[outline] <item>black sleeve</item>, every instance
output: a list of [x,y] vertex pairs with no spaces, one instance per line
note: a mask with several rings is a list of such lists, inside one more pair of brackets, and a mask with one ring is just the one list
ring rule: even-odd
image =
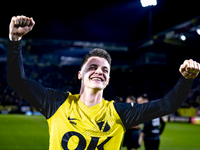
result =
[[46,118],[50,118],[64,101],[65,101],[69,94],[60,92],[59,91],[48,88],[46,88],[37,82],[26,77],[24,70],[22,54],[22,46],[21,41],[13,42],[15,41],[9,41],[8,47],[7,50],[7,80],[10,87],[11,87],[17,92],[28,102],[34,107],[36,108],[36,110],[41,112]]
[[166,95],[162,98],[157,100],[155,100],[142,104],[125,103],[125,104],[116,103],[114,104],[115,108],[119,115],[126,129],[128,129],[133,126],[143,123],[149,120],[163,116],[174,112],[178,109],[185,99],[190,89],[193,79],[186,79],[183,77],[181,77],[178,82],[172,90]]

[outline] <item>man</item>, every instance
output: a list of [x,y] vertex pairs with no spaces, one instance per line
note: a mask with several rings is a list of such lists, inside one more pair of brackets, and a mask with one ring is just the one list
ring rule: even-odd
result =
[[[136,125],[138,126],[135,126],[127,130],[126,131],[124,135],[123,147],[124,146],[128,147],[127,148],[127,150],[136,150],[142,145],[139,142],[139,137],[141,132],[140,125]],[[126,103],[137,103],[137,99],[133,96],[131,95],[126,98]]]
[[[141,146],[143,140],[144,138],[145,150],[158,150],[159,148],[160,140],[160,136],[163,132],[165,125],[165,123],[161,117],[160,118],[156,118],[148,121],[144,123],[144,126],[142,131],[140,135],[139,142]],[[140,101],[139,103],[145,103],[149,101],[148,98],[147,94],[142,94],[142,95],[138,97]]]
[[144,139],[145,149],[146,150],[159,150],[160,140],[160,136],[163,132],[165,125],[165,123],[161,117],[160,118],[156,118],[151,120],[144,123],[144,127],[142,132],[141,133],[141,140],[142,138]]
[[10,41],[8,45],[7,56],[7,72],[8,84],[14,89],[26,100],[46,117],[49,127],[50,141],[49,150],[66,150],[70,149],[83,150],[104,150],[116,150],[120,148],[121,140],[124,132],[128,129],[143,122],[174,112],[182,103],[187,95],[193,80],[198,74],[200,70],[200,65],[196,62],[192,60],[186,60],[180,67],[180,71],[182,76],[172,91],[162,98],[154,101],[143,104],[125,103],[113,103],[113,102],[102,99],[103,91],[108,84],[110,79],[110,75],[111,59],[109,54],[105,50],[99,49],[95,49],[83,58],[81,69],[78,73],[78,77],[81,81],[80,93],[73,95],[70,93],[65,93],[52,89],[43,87],[42,85],[26,77],[24,70],[22,58],[22,47],[21,42],[22,36],[31,31],[35,23],[33,19],[23,16],[18,16],[16,17],[12,17],[9,29],[9,37]]

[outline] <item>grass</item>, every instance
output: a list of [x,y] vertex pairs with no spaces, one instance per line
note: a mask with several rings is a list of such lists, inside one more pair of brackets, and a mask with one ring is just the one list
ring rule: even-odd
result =
[[[160,150],[200,150],[200,140],[199,142],[200,136],[200,125],[195,125],[187,123],[166,123],[166,125],[163,133],[160,138]],[[145,150],[144,145],[144,144],[137,150]],[[120,149],[122,150],[126,150],[125,146]]]
[[0,150],[48,150],[48,128],[47,123],[44,117],[42,116],[35,116],[15,115],[0,115]]
[[184,123],[170,123],[166,124],[166,129],[161,137],[161,143],[160,148],[162,148],[164,150],[200,150],[200,145],[199,141],[200,137],[200,125],[195,125]]
[[[47,122],[43,116],[36,116],[14,115],[0,115],[0,150],[48,150],[48,145],[49,141],[48,130]],[[164,131],[162,135],[161,134],[161,139],[160,150],[200,150],[200,141],[199,143],[200,135],[200,125],[195,125],[183,123],[167,123]],[[145,150],[143,145],[139,150]],[[122,146],[121,150],[126,150],[126,148]]]

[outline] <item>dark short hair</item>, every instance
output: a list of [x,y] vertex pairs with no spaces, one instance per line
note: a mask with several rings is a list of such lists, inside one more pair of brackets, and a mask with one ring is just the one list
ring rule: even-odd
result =
[[137,97],[142,97],[144,99],[148,99],[148,95],[145,93],[142,94]]
[[122,103],[123,102],[123,98],[120,96],[116,96],[114,99],[115,102],[118,103]]
[[136,97],[131,95],[130,95],[126,97],[132,100],[132,101],[136,103],[137,101]]
[[82,67],[87,61],[90,57],[100,57],[106,59],[111,66],[111,56],[110,55],[106,50],[98,48],[96,48],[92,50],[86,55],[84,57],[81,64],[81,69]]

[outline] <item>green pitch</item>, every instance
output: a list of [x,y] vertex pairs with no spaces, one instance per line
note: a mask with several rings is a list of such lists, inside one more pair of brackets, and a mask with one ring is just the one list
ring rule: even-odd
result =
[[[200,125],[194,125],[187,123],[166,123],[165,129],[164,129],[163,133],[160,138],[161,138],[160,143],[160,150],[200,150],[200,140],[199,142],[200,136]],[[137,150],[145,150],[144,146],[144,142],[143,145]],[[126,148],[122,146],[121,150],[126,150]]]
[[[48,150],[48,139],[49,141],[48,132],[48,128],[46,120],[43,116],[35,116],[15,115],[0,115],[0,150]],[[200,135],[200,125],[195,125],[179,123],[167,123],[165,129],[161,138],[160,150],[200,150],[200,141],[199,143]],[[144,150],[144,146],[143,146],[138,150]],[[126,148],[122,146],[121,150],[126,150]]]
[[48,150],[48,128],[47,123],[44,117],[42,116],[36,116],[16,115],[0,115],[0,150]]

